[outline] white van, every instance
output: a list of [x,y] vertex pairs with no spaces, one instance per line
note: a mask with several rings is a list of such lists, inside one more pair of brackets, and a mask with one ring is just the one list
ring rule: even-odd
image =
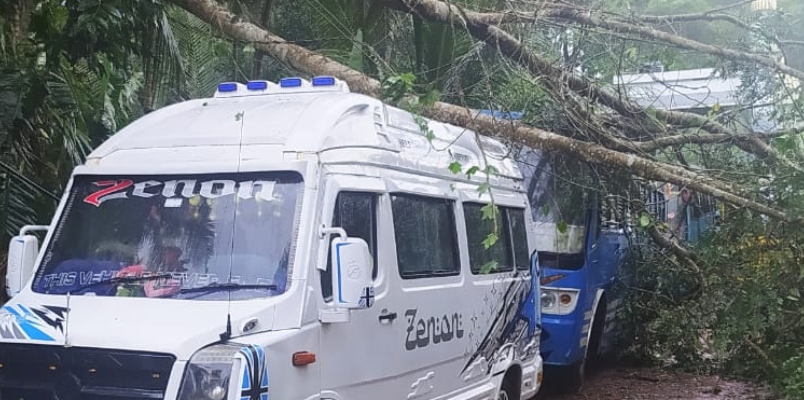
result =
[[[51,225],[26,227],[10,244],[7,289],[12,298],[0,311],[0,399],[244,399],[525,399],[533,396],[541,385],[539,286],[530,213],[520,174],[501,143],[446,124],[426,120],[426,135],[413,115],[366,96],[350,93],[346,84],[329,76],[308,81],[300,78],[220,84],[214,97],[179,103],[145,115],[103,143],[74,171]],[[450,162],[486,169],[486,158],[497,175],[452,173]],[[499,207],[496,226],[481,216],[491,200]],[[499,239],[487,252],[481,244],[494,225]],[[38,238],[28,232],[46,229],[40,252]]]

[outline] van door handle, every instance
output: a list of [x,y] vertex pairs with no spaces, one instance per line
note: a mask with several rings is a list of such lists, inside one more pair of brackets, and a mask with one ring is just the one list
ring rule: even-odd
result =
[[395,312],[391,312],[389,313],[385,310],[383,310],[383,313],[379,316],[379,320],[381,323],[386,320],[390,322],[397,318],[397,313]]

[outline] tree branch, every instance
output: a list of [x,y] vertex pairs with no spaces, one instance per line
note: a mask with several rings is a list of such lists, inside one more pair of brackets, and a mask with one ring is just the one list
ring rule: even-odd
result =
[[[544,82],[555,87],[564,84],[577,93],[612,109],[626,118],[638,118],[646,124],[646,129],[650,131],[658,130],[657,121],[643,109],[628,100],[609,92],[587,78],[562,69],[527,49],[522,43],[507,32],[488,22],[497,21],[510,17],[511,13],[497,14],[479,13],[466,10],[456,5],[437,0],[383,0],[390,8],[416,14],[428,20],[452,25],[466,30],[476,39],[497,47],[502,54],[511,60],[525,67],[535,75],[545,77]],[[656,117],[668,124],[688,128],[700,129],[715,134],[738,135],[719,123],[693,113],[665,110],[651,110]],[[742,150],[761,157],[771,156],[774,160],[779,160],[794,168],[800,168],[780,155],[765,143],[749,135],[745,140],[738,140],[733,143]],[[573,9],[565,7],[557,10],[558,15],[574,15],[579,13],[564,11]],[[549,7],[562,7],[552,3]],[[552,13],[548,10],[543,13]]]
[[637,34],[644,37],[649,37],[678,47],[716,56],[727,59],[759,64],[794,77],[800,80],[804,80],[804,72],[781,63],[768,57],[709,45],[648,27],[639,26],[624,22],[608,20],[596,17],[590,12],[585,12],[568,7],[557,7],[553,10],[546,10],[542,15],[554,18],[569,20],[579,23],[598,27],[621,33],[632,34]]
[[[699,192],[708,194],[720,200],[742,206],[777,219],[788,221],[794,220],[783,211],[749,199],[735,193],[740,192],[736,187],[679,167],[644,159],[632,154],[625,154],[597,145],[562,136],[539,129],[507,121],[502,122],[491,117],[479,114],[467,108],[437,101],[433,106],[425,110],[424,114],[433,119],[472,129],[482,135],[499,137],[534,148],[561,153],[603,167],[617,169],[648,179],[672,183],[688,187]],[[289,43],[284,39],[239,18],[225,7],[213,0],[171,0],[174,4],[185,9],[235,39],[253,43],[275,58],[310,74],[336,76],[348,83],[353,91],[376,97],[380,96],[380,82],[324,56],[297,45]]]

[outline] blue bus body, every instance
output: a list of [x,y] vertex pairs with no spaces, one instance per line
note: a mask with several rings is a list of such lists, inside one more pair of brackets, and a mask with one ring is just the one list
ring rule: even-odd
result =
[[568,367],[581,363],[587,355],[587,349],[591,347],[593,352],[602,354],[611,348],[616,325],[616,311],[621,299],[614,286],[620,274],[624,259],[629,249],[629,242],[623,229],[611,229],[600,226],[597,209],[590,209],[588,213],[586,234],[584,240],[583,255],[563,258],[558,254],[547,252],[539,252],[539,261],[542,273],[543,293],[547,293],[552,288],[560,294],[568,289],[577,291],[577,300],[572,310],[563,309],[555,313],[542,313],[543,330],[541,348],[545,365]]
[[[528,149],[518,153],[517,162],[524,176],[525,186],[532,208],[542,286],[540,295],[542,330],[541,350],[545,366],[555,371],[551,379],[549,369],[545,378],[561,381],[561,390],[577,392],[583,383],[587,361],[605,353],[612,349],[617,331],[617,311],[622,299],[622,291],[618,290],[618,281],[627,277],[621,271],[634,239],[629,233],[633,231],[626,222],[627,211],[624,202],[614,204],[606,198],[601,198],[596,189],[595,176],[586,164],[557,156]],[[662,192],[642,187],[644,200],[655,218],[666,212],[666,206]]]

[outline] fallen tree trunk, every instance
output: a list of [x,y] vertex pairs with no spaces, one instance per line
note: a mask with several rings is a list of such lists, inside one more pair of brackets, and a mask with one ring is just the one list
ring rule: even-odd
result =
[[[736,193],[741,193],[739,188],[675,166],[645,159],[635,155],[615,151],[602,146],[573,139],[535,128],[508,121],[501,122],[491,117],[480,115],[466,108],[442,102],[437,102],[422,113],[433,119],[472,129],[483,135],[498,137],[535,148],[557,152],[608,168],[618,169],[651,180],[674,183],[712,196],[723,201],[739,205],[780,220],[789,221],[794,219],[783,211],[755,201]],[[233,39],[253,43],[261,50],[280,61],[312,75],[332,75],[346,81],[353,91],[376,97],[381,96],[381,86],[378,81],[324,56],[287,41],[274,34],[245,21],[214,0],[170,0],[175,4],[185,9]]]

